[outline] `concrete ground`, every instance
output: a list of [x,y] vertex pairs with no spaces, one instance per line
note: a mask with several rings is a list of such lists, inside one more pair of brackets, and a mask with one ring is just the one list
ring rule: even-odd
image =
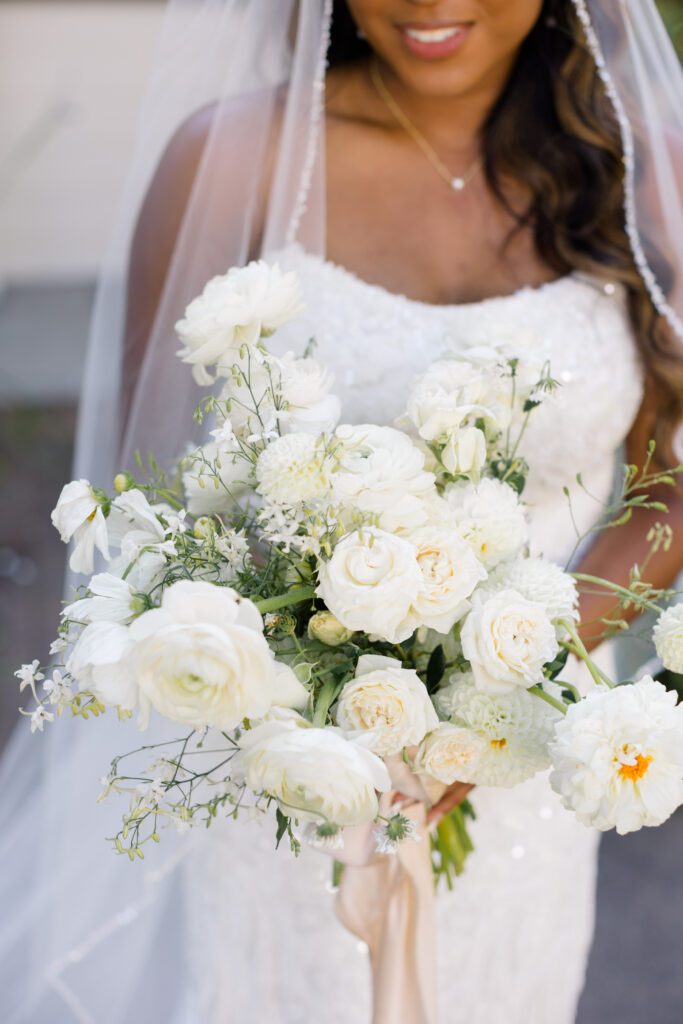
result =
[[[16,289],[0,295],[0,741],[16,720],[17,689],[11,672],[21,661],[45,657],[56,624],[62,586],[63,548],[48,518],[63,483],[68,479],[77,383],[81,365],[91,292],[87,287]],[[662,828],[646,830],[626,838],[607,834],[601,848],[596,937],[576,1024],[683,1024],[683,815],[679,814]],[[571,887],[571,878],[557,881]]]

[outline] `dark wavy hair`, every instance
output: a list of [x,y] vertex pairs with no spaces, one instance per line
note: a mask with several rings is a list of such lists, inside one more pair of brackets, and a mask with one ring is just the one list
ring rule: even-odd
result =
[[[540,18],[524,42],[508,85],[488,117],[483,134],[486,178],[493,193],[518,222],[513,232],[525,227],[533,231],[537,253],[558,275],[577,271],[622,284],[627,291],[630,316],[647,377],[649,399],[656,404],[655,436],[661,460],[671,460],[673,432],[683,417],[683,357],[667,323],[656,311],[635,264],[625,225],[623,148],[618,124],[572,4],[565,0],[546,0]],[[359,38],[345,0],[335,0],[329,55],[330,66],[369,58],[371,51],[366,41]],[[506,177],[526,183],[533,198],[522,216],[510,209],[502,184]],[[650,258],[665,289],[672,283],[671,269],[656,252]]]

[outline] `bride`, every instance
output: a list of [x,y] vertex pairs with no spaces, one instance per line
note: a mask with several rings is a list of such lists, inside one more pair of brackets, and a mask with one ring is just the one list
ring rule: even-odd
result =
[[[625,442],[630,461],[641,463],[651,436],[662,461],[671,460],[683,408],[681,250],[680,142],[683,81],[652,4],[645,2],[640,15],[603,0],[370,0],[177,3],[160,48],[163,67],[143,113],[145,158],[138,157],[126,203],[129,211],[180,114],[141,207],[124,280],[125,217],[97,303],[76,469],[98,484],[141,444],[169,458],[176,454],[197,398],[173,354],[172,323],[209,276],[260,254],[298,272],[306,296],[306,319],[286,344],[301,350],[315,329],[319,358],[334,370],[346,421],[391,421],[400,412],[410,378],[438,356],[486,341],[508,353],[531,350],[547,360],[561,387],[553,403],[533,417],[524,447],[531,469],[527,499],[535,549],[564,564],[610,494],[617,450]],[[11,1021],[172,1021],[182,1024],[360,1022],[372,1019],[368,952],[335,918],[329,859],[308,848],[298,861],[272,849],[270,830],[226,824],[179,844],[169,858],[131,876],[87,835],[59,843],[57,869],[28,900],[24,928],[39,926],[41,899],[50,904],[52,930],[31,970],[10,981]],[[473,795],[478,817],[472,830],[476,850],[453,892],[438,894],[438,1021],[488,1024],[503,1014],[513,1024],[570,1024],[574,1019],[593,931],[597,837],[563,810],[540,778],[511,791],[479,789]],[[646,533],[659,515],[644,512],[581,551],[584,571],[622,581],[647,550]],[[57,755],[58,781],[88,800],[76,780],[107,756],[79,737],[66,770]],[[669,584],[683,565],[680,548],[655,558],[649,574],[657,585]],[[610,599],[584,593],[581,615],[587,624],[610,614]],[[85,906],[76,908],[51,890],[77,881],[83,888]],[[375,1024],[435,1024],[398,1010]],[[433,811],[438,817],[463,797],[456,784]],[[666,494],[674,527],[683,520],[683,499]],[[651,81],[635,81],[638,60]]]

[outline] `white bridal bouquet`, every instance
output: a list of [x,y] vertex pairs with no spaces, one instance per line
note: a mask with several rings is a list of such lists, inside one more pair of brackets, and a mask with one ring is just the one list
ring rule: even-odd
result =
[[[90,577],[63,612],[59,635],[49,652],[62,663],[47,670],[35,661],[16,672],[36,706],[24,711],[34,732],[66,711],[87,720],[112,711],[146,729],[152,715],[178,724],[178,739],[116,757],[103,783],[103,794],[126,793],[130,802],[114,847],[134,860],[168,823],[182,830],[248,809],[275,813],[276,838],[339,849],[350,826],[367,826],[381,854],[414,837],[414,825],[388,797],[406,770],[432,799],[453,783],[512,787],[550,768],[549,783],[584,824],[623,833],[664,822],[683,801],[683,713],[675,694],[649,676],[617,686],[591,659],[579,635],[576,580],[611,589],[618,606],[603,634],[621,630],[618,604],[658,609],[671,595],[648,586],[635,566],[628,587],[579,576],[531,554],[522,496],[527,470],[519,445],[530,415],[555,386],[547,366],[535,367],[480,345],[439,361],[414,380],[398,425],[343,424],[330,373],[308,351],[275,357],[267,340],[302,309],[297,276],[259,261],[212,280],[177,325],[182,358],[200,384],[211,388],[195,417],[209,427],[207,444],[186,453],[169,475],[150,458],[144,482],[121,472],[110,495],[79,479],[65,486],[51,517],[64,542],[72,542],[71,569]],[[472,807],[466,801],[432,828],[435,871],[450,884],[471,848],[465,825]],[[606,525],[615,525],[638,506],[659,507],[647,497],[648,488],[674,478],[651,470],[651,461],[640,471],[627,467],[620,497],[607,511]],[[666,668],[683,671],[683,611],[677,605],[661,614],[654,634]],[[595,685],[583,694],[564,678],[568,658],[583,660]],[[652,548],[672,541],[666,527],[653,530]]]

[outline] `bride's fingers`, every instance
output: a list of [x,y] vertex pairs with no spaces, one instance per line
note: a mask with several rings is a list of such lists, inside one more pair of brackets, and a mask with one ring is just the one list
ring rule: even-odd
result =
[[465,800],[474,787],[470,784],[456,783],[450,787],[442,797],[429,811],[427,817],[427,823],[432,824],[448,813]]

